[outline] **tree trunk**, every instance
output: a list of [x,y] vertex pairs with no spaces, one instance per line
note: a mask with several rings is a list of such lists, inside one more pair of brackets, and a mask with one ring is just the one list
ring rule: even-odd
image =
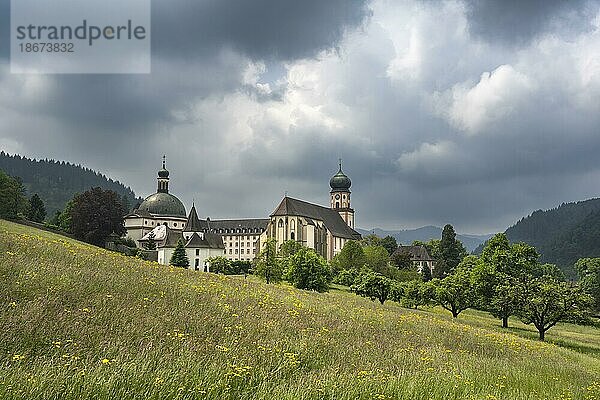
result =
[[459,314],[458,310],[453,307],[451,313],[452,311],[453,318],[457,318]]
[[542,328],[537,330],[539,330],[539,339],[540,341],[544,341],[545,339],[545,330]]
[[502,328],[508,328],[508,318],[507,316],[502,318]]

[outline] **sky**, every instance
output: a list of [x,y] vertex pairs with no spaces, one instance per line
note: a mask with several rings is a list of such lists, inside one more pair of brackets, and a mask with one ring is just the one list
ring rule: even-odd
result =
[[32,157],[65,160],[91,167],[130,186],[142,198],[156,191],[156,172],[165,153],[171,176],[170,188],[189,208],[193,200],[202,218],[267,217],[285,194],[320,204],[328,205],[329,179],[337,170],[339,157],[352,183],[352,200],[358,228],[403,229],[450,223],[462,233],[490,233],[502,231],[534,210],[600,196],[600,1],[536,1],[256,0],[157,0],[152,3],[152,74],[112,75],[30,75],[9,73],[9,1],[0,0],[0,150]]

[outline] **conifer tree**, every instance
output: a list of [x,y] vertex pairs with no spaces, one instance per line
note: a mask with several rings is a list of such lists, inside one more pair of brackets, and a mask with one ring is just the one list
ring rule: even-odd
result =
[[151,231],[148,235],[148,240],[144,247],[145,247],[146,250],[156,250],[157,245],[156,247],[155,236],[154,231]]
[[29,200],[29,207],[27,217],[30,221],[39,222],[43,222],[46,217],[46,211],[44,203],[36,192]]
[[427,282],[432,280],[432,275],[430,267],[427,265],[426,265],[422,267],[422,278],[424,282]]
[[189,260],[186,253],[183,241],[180,238],[170,260],[170,265],[185,268],[189,267]]
[[435,273],[437,278],[443,278],[451,274],[462,260],[467,254],[465,249],[460,241],[456,239],[456,234],[452,225],[446,224],[443,229],[441,239],[439,245],[439,258],[437,259]]

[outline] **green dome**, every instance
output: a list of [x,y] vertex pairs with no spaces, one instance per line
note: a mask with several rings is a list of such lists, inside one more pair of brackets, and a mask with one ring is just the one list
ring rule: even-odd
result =
[[166,216],[186,217],[186,211],[182,202],[176,197],[168,193],[160,192],[149,196],[142,202],[138,208],[141,211],[146,211],[152,214]]
[[350,178],[343,173],[340,164],[340,169],[330,180],[330,186],[333,191],[348,191],[351,186],[351,182]]
[[162,178],[168,178],[169,176],[169,171],[167,170],[163,167],[164,168],[158,171],[158,176]]

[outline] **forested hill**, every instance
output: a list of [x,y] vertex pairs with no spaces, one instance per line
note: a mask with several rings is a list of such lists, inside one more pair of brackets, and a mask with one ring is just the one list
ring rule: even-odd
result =
[[564,203],[558,207],[545,211],[539,210],[524,218],[506,230],[507,237],[513,242],[522,241],[534,246],[541,254],[542,262],[555,263],[570,277],[574,276],[573,264],[580,258],[587,257],[600,257],[600,198],[570,203]]
[[62,210],[67,202],[76,194],[87,190],[93,187],[100,187],[117,192],[123,199],[125,208],[129,209],[137,202],[135,194],[130,188],[99,173],[90,169],[63,161],[30,159],[19,155],[9,155],[1,150],[0,155],[0,169],[9,175],[21,178],[28,197],[35,193],[41,197],[45,204],[48,217],[52,216],[56,210]]

